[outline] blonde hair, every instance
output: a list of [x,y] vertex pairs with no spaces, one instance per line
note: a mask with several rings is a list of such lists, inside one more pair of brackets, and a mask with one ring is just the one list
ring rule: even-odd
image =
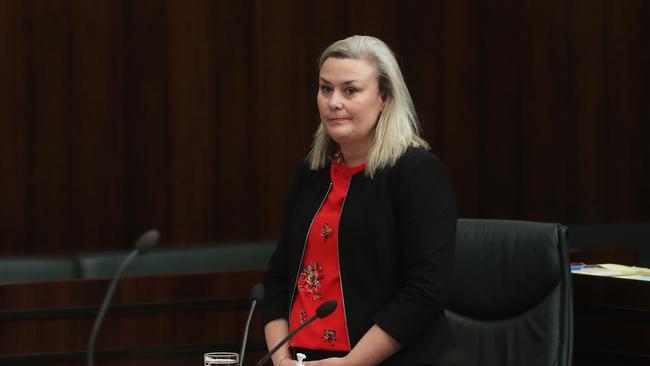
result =
[[[413,103],[409,92],[394,54],[385,43],[374,37],[356,35],[331,44],[321,55],[319,61],[319,70],[327,58],[346,58],[370,61],[376,65],[379,89],[385,101],[385,105],[376,125],[371,146],[368,153],[365,170],[367,176],[372,177],[379,171],[384,168],[393,166],[408,147],[417,147],[429,150],[429,144],[419,136],[419,124]],[[307,159],[312,170],[316,170],[325,167],[329,157],[337,148],[336,144],[329,136],[321,122],[315,134],[312,148],[308,155]]]

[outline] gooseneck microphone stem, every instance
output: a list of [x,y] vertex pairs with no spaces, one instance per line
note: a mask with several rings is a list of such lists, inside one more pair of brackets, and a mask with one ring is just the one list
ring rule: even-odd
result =
[[271,350],[255,365],[260,366],[262,365],[271,358],[273,354],[274,354],[290,339],[299,331],[308,325],[319,317],[315,316],[310,318],[293,331],[291,332]]
[[311,317],[294,330],[292,331],[284,338],[271,350],[255,365],[257,366],[261,366],[267,361],[286,343],[297,333],[308,325],[315,320],[319,318],[323,318],[331,314],[336,309],[337,305],[336,300],[331,300],[322,304],[316,311],[316,315]]
[[94,323],[88,345],[87,362],[87,366],[94,366],[94,351],[96,338],[104,317],[108,309],[108,306],[112,298],[120,277],[128,265],[139,253],[138,249],[133,249],[123,262],[112,279],[111,283],[102,303],[98,314]]
[[262,301],[264,294],[264,288],[262,284],[258,282],[251,290],[250,294],[251,304],[247,319],[245,326],[240,353],[239,366],[243,366],[245,351],[250,324],[255,307],[257,303]]
[[251,303],[251,304],[245,327],[243,338],[243,340],[240,353],[240,361],[239,366],[243,366],[244,358],[245,351],[248,334],[250,324],[255,307],[257,303],[257,300],[253,299]]
[[109,306],[118,282],[122,274],[129,264],[137,255],[154,247],[158,240],[160,234],[155,230],[149,230],[142,235],[136,242],[135,247],[123,261],[114,275],[100,307],[99,313],[96,318],[89,338],[87,352],[87,366],[94,366],[94,360],[95,346],[97,335]]

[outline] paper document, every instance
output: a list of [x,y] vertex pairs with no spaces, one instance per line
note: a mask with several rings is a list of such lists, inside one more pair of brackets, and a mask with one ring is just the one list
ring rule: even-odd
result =
[[606,263],[607,264],[591,265],[587,265],[579,269],[572,270],[572,273],[581,274],[603,276],[649,281],[650,281],[650,269],[642,267],[628,266],[623,265]]

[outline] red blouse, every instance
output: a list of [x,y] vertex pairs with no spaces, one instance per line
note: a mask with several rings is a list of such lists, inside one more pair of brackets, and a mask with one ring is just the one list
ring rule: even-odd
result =
[[327,197],[313,221],[308,236],[301,268],[296,285],[298,290],[293,303],[289,320],[290,330],[297,328],[304,321],[315,314],[316,310],[323,302],[334,299],[339,303],[336,309],[331,315],[322,319],[317,319],[293,337],[291,345],[298,348],[340,351],[350,351],[340,277],[338,250],[338,225],[351,177],[365,169],[365,164],[349,168],[345,163],[332,161],[330,172],[332,185]]

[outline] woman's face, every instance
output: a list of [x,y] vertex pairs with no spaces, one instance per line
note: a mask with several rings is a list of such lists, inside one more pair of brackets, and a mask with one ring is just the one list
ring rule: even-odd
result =
[[372,139],[374,129],[385,104],[379,89],[376,67],[373,63],[363,60],[350,59],[328,58],[321,67],[319,77],[319,89],[317,100],[321,120],[329,136],[343,147],[368,147]]

